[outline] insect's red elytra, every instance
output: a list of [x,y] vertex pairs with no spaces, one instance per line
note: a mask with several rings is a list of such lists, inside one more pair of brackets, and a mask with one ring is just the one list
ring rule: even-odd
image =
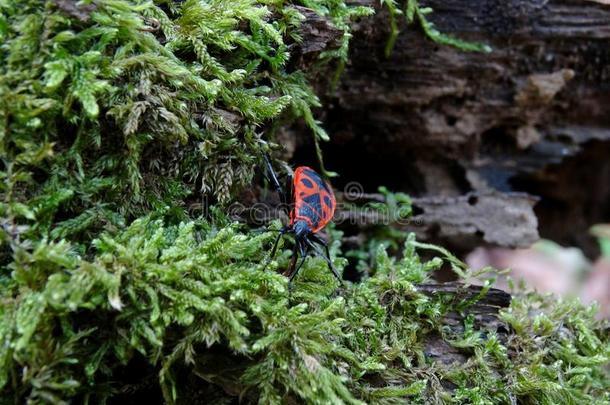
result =
[[306,222],[312,233],[316,233],[325,227],[332,219],[335,211],[336,201],[333,191],[329,184],[322,179],[320,175],[310,168],[302,165],[295,170],[293,180],[293,198],[294,206],[291,212],[291,225],[294,225],[295,221],[302,220]]
[[[282,228],[274,244],[270,257],[274,257],[281,236],[287,233],[294,234],[295,243],[291,262],[287,273],[290,285],[304,263],[307,255],[312,251],[325,259],[333,275],[342,283],[341,277],[334,267],[326,241],[316,234],[321,230],[332,220],[336,206],[336,200],[332,188],[319,174],[309,167],[301,166],[295,170],[292,182],[292,208],[290,212],[290,223]],[[284,204],[288,203],[288,196],[284,192],[279,182],[278,177],[273,169],[269,157],[265,155],[264,159],[267,167],[267,177],[279,194]],[[302,256],[299,264],[296,263],[298,256]],[[324,252],[320,249],[324,247]]]

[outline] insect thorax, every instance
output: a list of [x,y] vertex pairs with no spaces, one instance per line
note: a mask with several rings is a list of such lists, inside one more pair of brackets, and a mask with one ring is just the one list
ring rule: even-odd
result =
[[311,229],[309,225],[303,220],[298,219],[294,222],[293,227],[294,232],[296,237],[302,237],[308,235],[311,231]]

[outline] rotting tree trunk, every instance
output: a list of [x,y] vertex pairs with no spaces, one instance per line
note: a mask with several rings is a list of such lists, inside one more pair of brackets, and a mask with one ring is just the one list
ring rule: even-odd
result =
[[[465,195],[453,197],[422,197],[413,199],[413,216],[402,223],[392,224],[402,230],[416,233],[419,239],[430,240],[442,240],[461,251],[466,250],[481,243],[500,246],[527,246],[538,240],[537,219],[531,208],[537,199],[525,193],[513,193],[485,192],[483,193],[469,193]],[[339,222],[346,221],[361,228],[382,223],[384,220],[383,215],[372,211],[353,211],[339,209],[336,218]],[[384,202],[384,196],[380,194],[362,194],[358,200],[370,202]],[[346,198],[340,193],[340,199]]]
[[[453,333],[463,333],[464,319],[471,315],[474,319],[474,325],[477,329],[490,333],[495,333],[504,344],[510,336],[510,328],[498,318],[500,310],[510,307],[511,295],[499,289],[489,289],[485,294],[480,286],[468,286],[458,283],[444,283],[442,284],[425,284],[417,287],[427,295],[445,294],[451,297],[452,301],[457,309],[460,302],[477,301],[463,313],[451,312],[445,317],[443,322]],[[462,351],[450,345],[439,335],[435,333],[429,335],[426,340],[425,349],[426,356],[440,365],[449,367],[455,363],[465,364],[469,357]]]
[[[511,1],[430,0],[421,3],[435,10],[429,17],[440,31],[460,38],[490,44],[494,51],[488,54],[464,52],[450,47],[437,45],[424,37],[419,28],[402,26],[392,54],[386,58],[384,50],[389,34],[388,14],[372,0],[359,2],[379,9],[374,17],[361,20],[356,24],[350,52],[350,60],[335,91],[326,97],[322,114],[332,139],[326,148],[327,165],[342,174],[336,185],[340,187],[347,181],[361,181],[369,192],[381,184],[435,202],[419,207],[440,232],[420,232],[425,236],[448,243],[459,240],[455,247],[462,251],[486,243],[508,246],[525,246],[536,240],[537,222],[532,220],[534,203],[541,235],[565,243],[579,245],[591,254],[595,248],[587,233],[589,225],[610,220],[610,103],[610,6],[594,1],[545,0]],[[455,202],[469,195],[478,196],[474,206],[489,199],[479,196],[493,196],[497,201],[492,211],[482,208],[475,212],[472,203],[456,207]],[[298,138],[294,160],[309,158],[310,145]],[[523,228],[500,239],[489,236],[486,229],[506,229]],[[474,215],[486,215],[486,228],[481,229]],[[506,212],[525,220],[506,223]],[[526,192],[535,197],[524,205],[524,196],[513,192]],[[457,222],[464,224],[446,235],[446,229]],[[452,209],[438,211],[443,204]],[[328,85],[323,77],[321,87]],[[354,166],[354,161],[367,162]]]

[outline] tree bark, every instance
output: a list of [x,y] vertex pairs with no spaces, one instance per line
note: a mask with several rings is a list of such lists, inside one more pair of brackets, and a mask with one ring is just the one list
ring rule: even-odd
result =
[[[474,327],[478,330],[496,333],[502,343],[506,343],[511,333],[509,326],[499,319],[499,311],[509,307],[511,302],[511,295],[499,289],[490,288],[486,293],[480,286],[467,286],[463,284],[453,282],[438,284],[425,284],[418,286],[418,289],[427,295],[433,295],[444,294],[451,297],[451,301],[457,310],[446,315],[443,322],[453,333],[460,334],[464,332],[464,319],[471,315],[474,319]],[[452,346],[437,333],[427,335],[425,342],[425,354],[431,360],[442,366],[450,366],[455,363],[464,364],[470,357],[464,352]],[[477,301],[461,313],[458,312],[459,303],[470,301]]]
[[[430,42],[416,26],[406,27],[404,22],[391,55],[386,58],[384,51],[389,35],[388,13],[371,0],[358,2],[377,8],[376,14],[355,24],[349,62],[336,89],[326,97],[321,115],[332,137],[325,151],[327,167],[342,174],[335,182],[339,188],[350,181],[360,181],[370,192],[380,185],[452,205],[457,197],[471,193],[496,196],[506,203],[505,209],[485,213],[489,226],[507,229],[506,218],[502,212],[522,205],[523,196],[512,192],[527,192],[540,200],[535,208],[542,236],[583,247],[592,254],[596,247],[586,231],[591,224],[610,220],[610,100],[610,5],[595,1],[497,0],[429,0],[421,3],[434,9],[429,18],[440,31],[467,40],[488,43],[494,50],[490,53],[470,53]],[[481,228],[474,226],[463,233],[472,235],[469,248],[483,242],[511,246],[530,244],[531,238],[515,243],[517,239],[489,240],[480,237]],[[300,140],[295,153],[295,161],[311,159],[311,146]],[[458,210],[446,210],[439,224],[458,222],[465,212]],[[528,235],[536,234],[536,221],[525,220],[512,226],[523,227]],[[327,87],[328,82],[325,75],[319,79],[321,89]],[[531,209],[524,219],[533,215]]]

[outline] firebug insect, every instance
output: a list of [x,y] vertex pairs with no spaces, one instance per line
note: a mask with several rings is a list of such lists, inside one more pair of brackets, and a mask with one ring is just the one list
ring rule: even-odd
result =
[[[294,233],[295,241],[291,262],[287,274],[290,284],[298,273],[310,251],[312,251],[325,259],[330,270],[341,284],[342,279],[331,261],[327,242],[317,234],[332,220],[336,206],[336,200],[332,188],[319,174],[309,167],[303,166],[297,167],[292,178],[292,198],[289,200],[282,187],[268,157],[265,154],[265,159],[269,180],[279,194],[283,204],[291,203],[290,222],[280,230],[271,252],[270,259],[274,257],[281,237],[285,234]],[[302,259],[297,266],[298,255]],[[324,247],[324,252],[320,249]]]

